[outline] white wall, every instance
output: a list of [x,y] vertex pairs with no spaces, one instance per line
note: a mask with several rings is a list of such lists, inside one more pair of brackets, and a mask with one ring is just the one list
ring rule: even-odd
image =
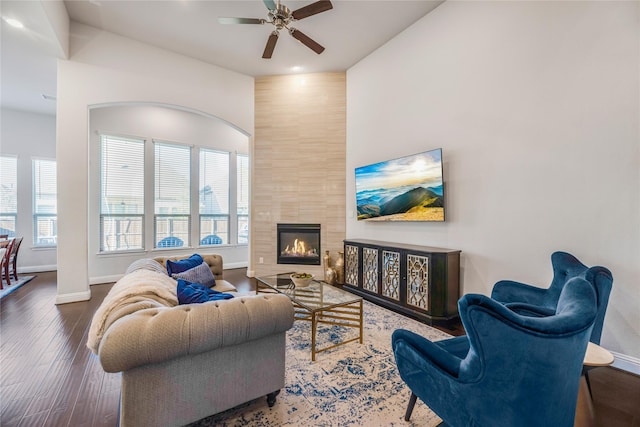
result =
[[[248,136],[221,120],[187,111],[153,105],[118,105],[94,108],[90,110],[89,118],[90,164],[100,165],[100,134],[127,136],[148,140],[155,139],[160,141],[214,148],[231,152],[231,165],[235,165],[235,153],[248,154]],[[100,171],[98,166],[89,169],[89,280],[91,284],[116,281],[125,272],[127,267],[136,259],[164,256],[168,253],[175,255],[189,255],[195,252],[202,253],[217,253],[223,255],[225,268],[247,267],[248,263],[248,245],[204,247],[198,247],[197,242],[188,247],[177,249],[154,249],[116,254],[100,254]],[[147,218],[146,235],[153,235],[153,222]],[[231,174],[230,187],[235,188],[235,175]],[[192,230],[198,233],[197,224],[193,223]]]
[[90,299],[88,263],[88,176],[89,107],[98,105],[124,102],[141,103],[153,103],[183,107],[223,119],[248,134],[253,134],[253,79],[249,77],[90,27],[72,22],[71,29],[70,60],[58,60],[57,142],[59,227],[58,234],[58,293],[56,303],[62,303]]
[[[639,2],[462,2],[446,2],[347,72],[347,238],[366,238],[443,247],[462,250],[462,293],[489,294],[496,280],[511,279],[547,287],[552,279],[550,254],[558,249],[572,253],[587,265],[604,265],[612,271],[614,283],[601,342],[609,350],[640,360],[640,258]],[[446,211],[446,223],[385,223],[355,220],[354,167],[439,147],[443,147]]]
[[32,159],[55,159],[55,149],[56,121],[55,116],[7,109],[1,109],[0,141],[0,153],[17,156],[18,190],[17,198],[18,216],[16,222],[16,236],[24,236],[18,256],[17,269],[20,273],[56,270],[56,248],[33,248],[33,218]]

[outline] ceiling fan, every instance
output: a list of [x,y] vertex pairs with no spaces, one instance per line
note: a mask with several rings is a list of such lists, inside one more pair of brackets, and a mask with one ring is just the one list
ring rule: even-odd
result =
[[292,11],[284,5],[280,3],[280,0],[262,0],[268,10],[268,19],[252,18],[219,17],[218,22],[222,24],[261,24],[270,23],[275,27],[268,39],[263,53],[262,58],[267,59],[271,59],[279,35],[279,31],[284,28],[288,31],[290,35],[318,54],[323,52],[325,48],[303,33],[295,28],[290,26],[291,23],[328,10],[333,8],[330,0],[321,0]]

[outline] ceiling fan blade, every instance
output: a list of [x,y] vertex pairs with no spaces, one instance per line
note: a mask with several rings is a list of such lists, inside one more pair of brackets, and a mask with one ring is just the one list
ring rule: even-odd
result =
[[276,10],[277,7],[275,1],[271,0],[263,0],[263,2],[267,8],[267,9],[272,10]]
[[263,59],[269,59],[271,58],[278,39],[278,33],[277,31],[273,31],[269,37],[262,56]]
[[291,35],[302,43],[309,48],[318,54],[321,54],[325,49],[325,48],[310,38],[300,31],[294,28],[291,28],[290,33]]
[[321,0],[298,9],[292,12],[292,17],[297,20],[300,20],[308,17],[322,12],[327,11],[333,8],[331,1],[327,0]]
[[263,24],[267,22],[265,19],[251,18],[224,17],[218,17],[218,22],[221,24]]

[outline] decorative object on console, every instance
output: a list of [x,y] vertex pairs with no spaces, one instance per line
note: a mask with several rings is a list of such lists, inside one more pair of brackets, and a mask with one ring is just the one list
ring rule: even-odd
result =
[[338,256],[335,263],[336,279],[336,283],[340,285],[344,284],[344,255],[343,257],[344,252],[338,251]]
[[459,297],[459,284],[460,250],[447,249],[413,245],[407,245],[371,240],[344,240],[345,262],[345,288],[371,301],[390,309],[419,319],[430,325],[435,321],[446,324],[458,318],[457,303]]
[[355,173],[357,217],[360,220],[383,221],[445,221],[445,209],[443,185],[442,149],[434,150],[356,168]]
[[323,264],[325,268],[327,268],[331,267],[331,259],[329,250],[327,250],[326,249],[325,254],[323,257]]
[[329,284],[331,285],[335,285],[336,283],[336,270],[332,267],[327,267],[325,270],[325,276],[324,281]]
[[337,274],[335,269],[331,267],[331,258],[329,250],[326,250],[323,259],[323,263],[325,268],[324,271],[324,281],[333,286],[336,282],[336,276]]

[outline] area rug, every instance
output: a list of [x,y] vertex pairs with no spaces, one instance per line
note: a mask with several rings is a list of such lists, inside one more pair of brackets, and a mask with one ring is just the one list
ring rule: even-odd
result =
[[[316,355],[316,362],[311,361],[310,322],[296,321],[287,335],[285,387],[277,397],[276,405],[269,409],[264,397],[191,424],[189,427],[231,426],[436,426],[442,421],[419,400],[408,423],[403,420],[410,392],[398,374],[391,346],[391,336],[394,330],[402,328],[416,332],[432,340],[448,339],[450,335],[411,319],[364,301],[364,343],[352,342]],[[318,332],[318,340],[321,348],[347,336],[357,336],[357,330],[336,326],[321,325]]]
[[19,288],[37,276],[33,276],[35,275],[29,276],[22,276],[18,275],[18,281],[11,281],[11,285],[9,286],[6,285],[6,282],[3,283],[3,288],[0,292],[0,299],[5,297]]

